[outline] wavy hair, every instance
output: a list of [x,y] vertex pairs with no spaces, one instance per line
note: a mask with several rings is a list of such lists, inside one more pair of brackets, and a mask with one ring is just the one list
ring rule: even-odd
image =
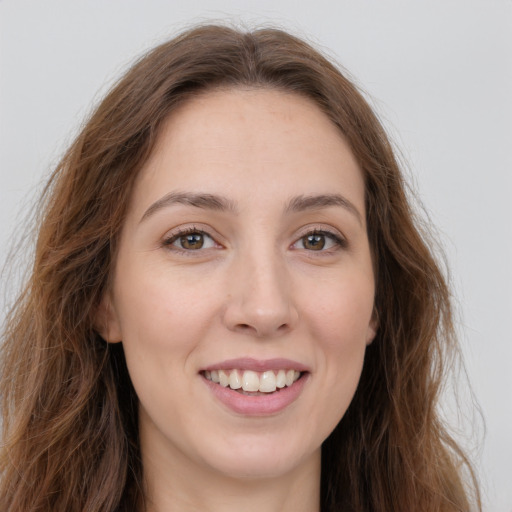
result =
[[448,286],[421,225],[416,221],[393,149],[375,113],[345,74],[305,42],[277,29],[265,29],[248,32],[211,24],[188,31],[148,52],[128,70],[94,111],[52,175],[44,191],[33,266],[26,285],[7,317],[3,337],[0,387],[4,436],[0,452],[0,503],[4,512],[125,512],[144,507],[144,487],[138,435],[137,400],[127,372],[122,346],[104,343],[93,324],[100,300],[108,287],[118,241],[135,179],[151,152],[164,121],[180,103],[195,95],[216,87],[256,87],[276,89],[310,98],[337,125],[358,161],[365,178],[367,227],[376,275],[375,310],[379,320],[378,334],[367,350],[360,382],[349,409],[322,447],[321,512],[459,511],[480,510],[478,491],[470,463],[438,416],[438,400],[448,363],[457,350]]

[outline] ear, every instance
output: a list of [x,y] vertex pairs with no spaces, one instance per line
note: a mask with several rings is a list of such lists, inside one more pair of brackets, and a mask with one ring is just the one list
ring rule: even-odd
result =
[[95,327],[97,331],[106,342],[111,343],[117,343],[122,341],[121,329],[118,318],[112,303],[111,292],[106,292],[101,301],[96,312],[95,319]]
[[377,311],[374,307],[370,321],[367,332],[366,344],[369,345],[371,344],[377,333],[379,325],[379,316]]

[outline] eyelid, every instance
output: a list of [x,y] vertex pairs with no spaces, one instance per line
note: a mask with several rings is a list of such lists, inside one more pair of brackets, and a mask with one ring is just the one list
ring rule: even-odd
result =
[[323,224],[309,224],[302,227],[298,230],[296,237],[297,240],[307,235],[312,234],[325,234],[330,235],[346,242],[347,240],[346,236],[338,229],[332,226]]

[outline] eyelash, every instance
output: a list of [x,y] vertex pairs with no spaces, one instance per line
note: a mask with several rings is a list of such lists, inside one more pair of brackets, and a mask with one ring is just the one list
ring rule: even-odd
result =
[[[326,229],[310,229],[302,234],[291,246],[291,248],[308,237],[317,236],[322,236],[332,241],[336,246],[323,250],[323,246],[319,251],[304,249],[294,249],[297,250],[303,250],[309,253],[318,253],[318,255],[327,255],[342,249],[346,249],[348,245],[346,239],[336,233]],[[218,242],[207,232],[194,226],[189,228],[180,229],[163,240],[162,246],[177,252],[191,256],[195,252],[201,252],[202,246],[198,249],[186,249],[172,245],[178,240],[189,235],[197,234],[210,239],[215,245],[219,246]]]

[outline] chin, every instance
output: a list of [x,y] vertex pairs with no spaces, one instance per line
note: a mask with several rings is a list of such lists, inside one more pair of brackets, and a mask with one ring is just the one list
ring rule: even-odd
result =
[[265,443],[260,441],[249,440],[233,443],[230,452],[222,454],[217,453],[209,465],[220,473],[234,479],[264,479],[281,477],[294,472],[294,470],[310,459],[313,463],[317,456],[320,461],[320,447],[312,452],[304,452],[304,445],[300,446],[287,445],[282,439],[276,443]]

